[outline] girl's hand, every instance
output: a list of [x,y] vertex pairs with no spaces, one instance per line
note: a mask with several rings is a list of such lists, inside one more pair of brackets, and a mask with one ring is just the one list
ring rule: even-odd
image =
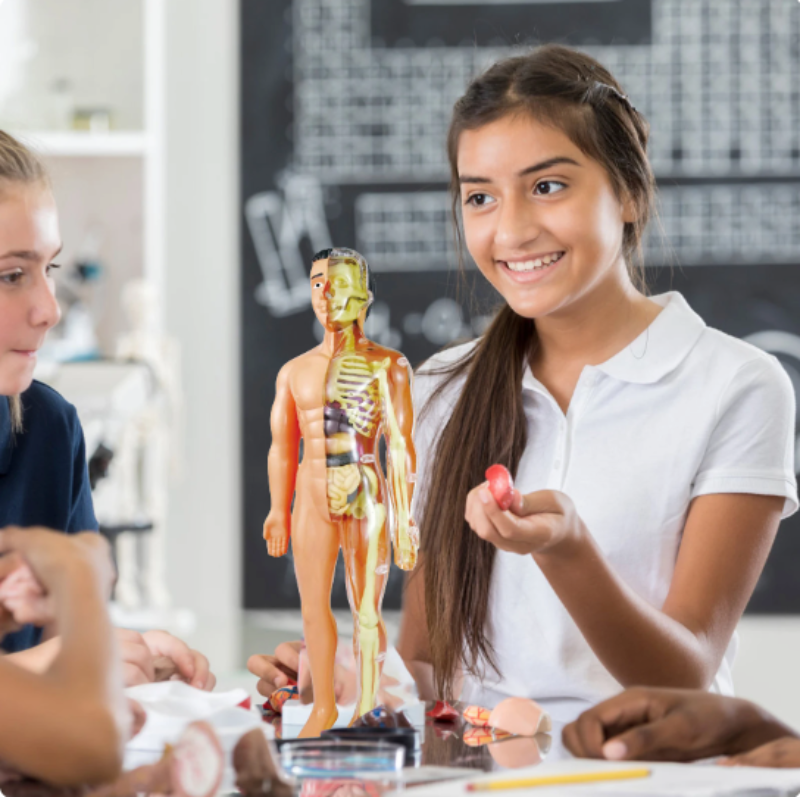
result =
[[181,680],[199,689],[211,690],[216,682],[215,676],[210,672],[208,660],[197,651],[191,649],[181,640],[165,631],[149,631],[142,634],[132,630],[117,628],[116,633],[123,664],[123,674],[126,687],[168,679]]
[[6,612],[3,616],[7,619],[10,614],[18,625],[29,623],[43,625],[55,620],[57,613],[57,595],[68,580],[95,580],[105,596],[110,593],[115,574],[107,540],[95,533],[68,535],[43,528],[10,528],[0,529],[0,552],[4,553],[0,561],[0,600]]
[[[739,753],[786,736],[791,731],[754,704],[744,700],[696,690],[633,688],[601,703],[580,715],[577,720],[564,728],[563,741],[568,750],[577,757],[615,760],[690,761],[718,755]],[[763,758],[763,747],[747,755],[752,758]],[[794,754],[800,757],[800,740],[794,739]],[[794,765],[800,765],[800,758]]]
[[467,498],[465,519],[479,537],[503,550],[523,555],[563,549],[579,541],[585,534],[585,528],[569,497],[562,493],[548,490],[523,495],[515,488],[510,508],[506,511],[501,510],[491,493],[486,482],[471,491]]
[[38,625],[44,625],[52,621],[54,617],[52,598],[45,591],[26,562],[17,556],[8,556],[2,561],[16,560],[18,565],[8,574],[3,577],[0,583],[0,603],[5,610],[17,625],[33,624]]
[[247,669],[259,679],[256,690],[263,696],[269,698],[273,692],[288,685],[292,682],[297,682],[299,669],[300,653],[304,646],[303,641],[291,641],[279,644],[276,648],[274,655],[264,655],[258,654],[250,656],[247,662]]
[[181,680],[196,688],[209,691],[214,688],[216,681],[214,674],[210,671],[208,659],[198,651],[192,649],[184,642],[166,631],[158,630],[144,632],[142,637],[156,660],[161,659],[169,659],[175,666],[175,673],[170,678],[174,680]]

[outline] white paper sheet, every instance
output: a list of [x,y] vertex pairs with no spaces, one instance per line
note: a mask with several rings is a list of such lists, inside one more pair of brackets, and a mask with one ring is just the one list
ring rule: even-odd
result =
[[[748,767],[727,767],[662,763],[624,762],[610,762],[576,759],[546,763],[534,768],[488,773],[478,778],[444,782],[408,790],[402,796],[438,797],[471,796],[630,796],[797,796],[800,791],[800,769],[768,769]],[[467,793],[466,785],[474,781],[497,780],[631,769],[645,766],[652,771],[648,778],[519,789],[492,793]]]

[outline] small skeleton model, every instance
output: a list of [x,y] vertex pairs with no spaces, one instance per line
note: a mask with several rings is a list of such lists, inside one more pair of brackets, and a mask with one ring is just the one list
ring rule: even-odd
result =
[[119,576],[116,592],[116,600],[125,608],[167,608],[170,604],[165,578],[166,523],[170,480],[176,473],[181,442],[182,408],[179,345],[159,331],[159,298],[154,286],[143,280],[134,280],[124,286],[122,300],[131,329],[119,339],[116,352],[117,359],[143,363],[149,368],[152,378],[152,389],[148,404],[124,427],[115,453],[114,477],[118,482],[116,515],[125,523],[149,523],[153,530],[143,536],[124,532],[116,539]]
[[[410,504],[415,477],[411,375],[407,360],[401,354],[368,340],[362,330],[372,296],[367,263],[356,251],[341,248],[322,252],[315,257],[311,272],[312,307],[327,331],[322,344],[285,365],[279,374],[271,419],[273,440],[269,455],[271,509],[263,529],[270,556],[285,555],[291,530],[296,573],[301,599],[305,639],[314,689],[314,708],[300,736],[315,737],[337,721],[333,676],[337,638],[336,626],[330,607],[330,593],[339,547],[343,550],[349,600],[354,618],[354,650],[358,664],[359,688],[355,718],[374,708],[387,644],[380,608],[389,572],[390,535],[398,567],[409,571],[417,564],[418,530],[410,516]],[[386,441],[387,474],[380,468],[379,447],[382,438]],[[297,468],[300,439],[304,442],[303,463]]]

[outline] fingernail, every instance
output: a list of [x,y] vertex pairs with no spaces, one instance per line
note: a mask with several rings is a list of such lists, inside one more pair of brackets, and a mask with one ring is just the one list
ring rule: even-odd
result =
[[489,491],[485,488],[481,487],[478,492],[479,498],[483,504],[487,504],[490,502],[491,498]]
[[602,748],[604,757],[609,760],[623,760],[627,754],[627,749],[625,743],[618,741],[609,741]]
[[274,686],[277,688],[281,688],[285,686],[286,684],[286,679],[282,676],[277,676],[274,681]]
[[192,685],[200,689],[202,689],[204,684],[202,680],[195,680]]

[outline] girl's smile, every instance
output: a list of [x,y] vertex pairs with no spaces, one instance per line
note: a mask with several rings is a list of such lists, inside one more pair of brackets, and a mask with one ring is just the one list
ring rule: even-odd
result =
[[543,280],[554,271],[563,260],[565,251],[557,251],[541,255],[535,255],[518,259],[498,260],[497,264],[506,271],[508,277],[520,283],[531,283]]

